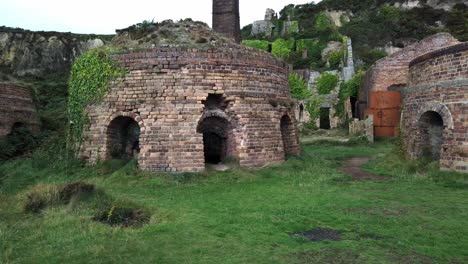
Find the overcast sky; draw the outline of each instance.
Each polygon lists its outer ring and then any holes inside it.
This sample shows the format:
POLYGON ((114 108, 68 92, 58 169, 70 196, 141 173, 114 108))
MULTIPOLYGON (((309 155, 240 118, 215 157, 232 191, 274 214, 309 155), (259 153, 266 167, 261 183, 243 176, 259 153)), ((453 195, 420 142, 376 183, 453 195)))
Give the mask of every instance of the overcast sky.
MULTIPOLYGON (((212 0, 135 0, 131 1, 113 0, 77 0, 0 0, 0 26, 18 27, 33 30, 55 31, 81 33, 110 34, 115 33, 115 29, 121 29, 145 20, 161 21, 167 19, 176 20, 189 17, 195 20, 203 21, 211 25, 212 0)), ((289 4, 301 4, 313 2, 312 0, 240 0, 241 26, 244 26, 254 21, 263 19, 266 8, 272 8, 278 12, 285 6, 289 4)))

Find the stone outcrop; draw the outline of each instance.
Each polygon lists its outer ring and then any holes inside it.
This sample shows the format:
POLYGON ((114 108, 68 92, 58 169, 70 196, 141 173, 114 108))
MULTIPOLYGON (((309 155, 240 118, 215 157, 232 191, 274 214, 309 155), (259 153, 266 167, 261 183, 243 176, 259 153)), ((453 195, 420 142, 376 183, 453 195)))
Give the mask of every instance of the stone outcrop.
POLYGON ((67 33, 49 32, 36 32, 19 29, 0 27, 0 70, 5 74, 20 76, 42 76, 49 73, 60 73, 69 71, 73 60, 89 49, 103 46, 105 42, 106 36, 83 35, 67 33))
POLYGON ((404 90, 402 121, 401 125, 405 147, 410 157, 418 157, 425 156, 439 161, 442 169, 468 172, 468 48, 468 41, 460 44, 448 47, 425 54, 413 60, 409 66, 409 84, 404 90))
POLYGON ((233 44, 225 44, 213 46, 185 46, 157 47, 151 50, 130 52, 126 54, 116 55, 112 58, 125 67, 129 72, 124 78, 111 83, 109 92, 102 102, 88 107, 87 111, 92 125, 83 137, 88 139, 82 147, 81 155, 91 163, 118 155, 131 155, 134 151, 138 152, 138 163, 142 169, 151 171, 196 172, 204 170, 206 162, 219 162, 229 157, 237 159, 242 167, 260 167, 265 165, 284 161, 287 154, 295 155, 299 154, 299 145, 294 114, 294 103, 290 95, 288 81, 288 66, 268 53, 254 49, 233 44))
POLYGON ((466 3, 466 1, 462 0, 424 0, 426 1, 418 0, 407 0, 403 1, 397 1, 393 3, 393 6, 400 8, 407 9, 419 8, 424 6, 428 6, 435 9, 442 9, 446 11, 448 11, 452 9, 456 4, 461 3, 466 3))
POLYGON ((10 134, 15 127, 25 127, 35 134, 40 131, 40 123, 34 103, 31 91, 29 88, 9 83, 0 83, 0 137, 10 134))

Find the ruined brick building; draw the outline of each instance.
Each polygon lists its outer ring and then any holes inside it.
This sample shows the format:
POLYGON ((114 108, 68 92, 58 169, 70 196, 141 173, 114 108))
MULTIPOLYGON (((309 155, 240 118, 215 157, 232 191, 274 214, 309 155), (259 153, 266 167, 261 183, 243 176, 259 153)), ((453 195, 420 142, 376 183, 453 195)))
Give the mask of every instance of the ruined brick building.
POLYGON ((26 128, 33 133, 38 133, 40 129, 40 123, 30 90, 29 88, 10 83, 0 83, 0 137, 5 136, 11 133, 16 129, 22 127, 26 128))
POLYGON ((294 106, 290 95, 287 75, 289 70, 286 65, 265 52, 234 44, 215 47, 216 48, 163 47, 120 55, 113 57, 130 71, 123 80, 112 82, 108 93, 103 102, 88 107, 91 125, 84 138, 88 138, 82 148, 82 156, 91 162, 117 157, 133 155, 137 151, 139 165, 142 169, 151 171, 194 172, 202 171, 205 167, 205 163, 217 163, 229 157, 237 159, 242 167, 260 167, 268 164, 283 162, 287 154, 294 155, 300 154, 294 114, 294 106))
MULTIPOLYGON (((230 158, 237 160, 242 167, 258 167, 283 162, 287 155, 298 155, 300 151, 294 113, 294 106, 289 89, 287 65, 266 52, 242 46, 230 41, 222 43, 215 32, 211 37, 204 35, 204 39, 218 39, 209 44, 199 44, 200 36, 188 36, 182 39, 193 39, 197 42, 189 45, 172 44, 168 45, 156 45, 149 49, 139 49, 113 55, 113 59, 128 71, 125 77, 110 83, 109 90, 103 101, 87 107, 90 125, 84 136, 85 140, 81 149, 81 156, 91 163, 112 158, 137 157, 140 168, 147 171, 198 172, 204 170, 206 163, 218 163, 230 158)), ((238 1, 214 1, 214 28, 237 40, 238 16, 238 1), (226 11, 234 16, 224 15, 226 11)), ((172 28, 190 28, 187 21, 183 21, 172 28)), ((206 34, 200 23, 196 23, 199 34, 206 34)), ((173 22, 165 22, 163 26, 167 29, 173 22)), ((193 30, 187 30, 188 34, 195 34, 193 30)), ((119 32, 123 37, 126 32, 119 32)))
POLYGON ((409 77, 408 86, 404 89, 402 129, 405 146, 409 154, 413 157, 427 156, 435 160, 440 160, 441 169, 468 171, 468 41, 425 54, 413 60, 409 65, 409 77))
POLYGON ((378 61, 367 71, 365 85, 361 86, 358 101, 355 107, 359 117, 363 119, 368 115, 373 115, 374 119, 374 132, 376 137, 397 137, 400 123, 401 107, 401 97, 400 92, 408 83, 408 79, 409 65, 412 60, 426 53, 445 47, 454 45, 460 43, 448 33, 440 33, 428 37, 378 61))

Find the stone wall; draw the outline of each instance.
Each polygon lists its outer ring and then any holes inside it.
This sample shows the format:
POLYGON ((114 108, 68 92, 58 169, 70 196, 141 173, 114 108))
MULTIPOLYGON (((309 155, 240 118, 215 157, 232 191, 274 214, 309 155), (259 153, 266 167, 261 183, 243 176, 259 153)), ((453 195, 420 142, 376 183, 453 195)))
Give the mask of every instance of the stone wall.
POLYGON ((22 125, 28 128, 33 133, 38 133, 40 129, 40 123, 30 90, 29 88, 7 83, 0 83, 0 136, 7 136, 15 125, 22 125))
POLYGON ((251 48, 234 45, 220 45, 216 47, 162 47, 151 50, 118 55, 112 57, 130 71, 125 78, 111 82, 109 93, 102 102, 87 108, 91 122, 90 130, 84 135, 88 140, 82 145, 82 156, 91 163, 109 158, 109 123, 120 116, 125 116, 137 122, 141 132, 139 140, 139 164, 142 169, 151 171, 198 172, 205 168, 204 143, 204 135, 208 132, 218 135, 209 140, 222 142, 227 155, 231 155, 244 167, 258 167, 284 161, 287 154, 298 155, 300 151, 294 113, 294 105, 289 92, 287 65, 268 53, 251 48), (218 124, 209 128, 208 119, 218 124))
POLYGON ((438 50, 424 55, 413 60, 410 64, 408 87, 404 89, 402 125, 405 146, 410 156, 415 157, 420 157, 426 154, 435 159, 440 159, 440 165, 442 169, 468 171, 468 42, 460 44, 438 50), (442 130, 439 135, 438 130, 442 130))
MULTIPOLYGON (((366 81, 365 85, 361 87, 359 94, 359 101, 364 104, 369 102, 369 93, 373 91, 387 91, 389 87, 398 86, 404 86, 407 84, 408 78, 409 63, 417 57, 429 52, 458 43, 459 42, 447 33, 440 33, 424 39, 417 43, 411 45, 398 52, 384 58, 376 62, 368 71, 366 75, 366 81)), ((372 107, 371 105, 367 105, 367 107, 372 107)))
POLYGON ((213 0, 213 19, 212 23, 214 31, 223 34, 228 37, 232 39, 237 43, 240 43, 241 39, 240 28, 239 0, 213 0))

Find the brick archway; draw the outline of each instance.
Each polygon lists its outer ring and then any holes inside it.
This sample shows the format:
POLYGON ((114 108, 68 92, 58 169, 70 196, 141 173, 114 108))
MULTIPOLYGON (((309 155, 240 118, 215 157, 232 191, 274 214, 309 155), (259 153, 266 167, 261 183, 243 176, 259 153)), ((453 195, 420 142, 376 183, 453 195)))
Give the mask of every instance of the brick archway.
POLYGON ((132 112, 125 112, 121 111, 113 114, 106 120, 106 127, 104 132, 105 140, 105 159, 114 158, 135 158, 135 150, 140 155, 140 148, 146 143, 144 133, 145 135, 145 125, 143 120, 139 114, 132 112), (118 157, 120 152, 121 157, 118 157), (126 142, 121 142, 123 140, 126 142))
POLYGON ((454 123, 452 115, 450 111, 446 105, 438 103, 432 102, 428 103, 426 103, 419 107, 419 110, 413 121, 413 126, 417 126, 423 115, 428 112, 433 112, 438 113, 441 117, 443 121, 444 128, 447 129, 453 130, 454 128, 454 123))
POLYGON ((206 111, 200 119, 197 126, 197 133, 203 134, 203 142, 205 162, 215 164, 223 161, 227 158, 236 156, 236 145, 235 141, 234 128, 228 115, 220 109, 217 110, 212 110, 206 111))

